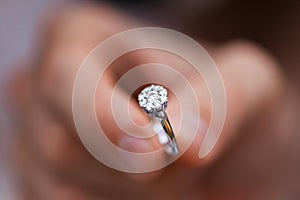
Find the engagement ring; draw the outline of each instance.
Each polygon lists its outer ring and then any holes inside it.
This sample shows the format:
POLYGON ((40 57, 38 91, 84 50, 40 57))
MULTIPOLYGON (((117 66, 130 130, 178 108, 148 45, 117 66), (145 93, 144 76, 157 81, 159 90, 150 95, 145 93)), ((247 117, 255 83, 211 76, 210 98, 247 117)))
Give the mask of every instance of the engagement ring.
POLYGON ((178 154, 178 147, 175 136, 167 115, 165 111, 167 106, 168 97, 167 96, 167 90, 163 87, 159 85, 152 85, 143 89, 138 96, 138 101, 141 108, 148 114, 151 119, 153 124, 153 128, 158 135, 161 144, 166 146, 165 151, 170 154, 174 155, 174 156, 178 154), (160 122, 161 127, 157 129, 157 126, 160 122))

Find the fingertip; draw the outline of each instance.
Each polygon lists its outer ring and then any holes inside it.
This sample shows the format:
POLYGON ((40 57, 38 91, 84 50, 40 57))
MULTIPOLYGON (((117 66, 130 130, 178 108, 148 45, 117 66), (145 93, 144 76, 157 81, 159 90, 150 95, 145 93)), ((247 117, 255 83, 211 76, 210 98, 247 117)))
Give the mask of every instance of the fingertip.
POLYGON ((122 136, 119 141, 119 147, 127 151, 133 152, 136 153, 145 153, 153 151, 154 149, 153 145, 148 141, 150 140, 145 139, 141 139, 125 135, 127 136, 122 136))

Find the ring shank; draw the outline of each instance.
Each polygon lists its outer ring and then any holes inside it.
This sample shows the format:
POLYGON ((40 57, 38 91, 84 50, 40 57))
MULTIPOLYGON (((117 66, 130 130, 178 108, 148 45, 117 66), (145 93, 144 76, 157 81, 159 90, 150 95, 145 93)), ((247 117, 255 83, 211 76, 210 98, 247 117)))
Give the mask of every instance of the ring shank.
MULTIPOLYGON (((170 141, 166 144, 170 147, 172 155, 177 155, 178 153, 178 147, 177 143, 172 127, 170 123, 167 115, 165 111, 161 111, 160 113, 156 115, 156 116, 164 130, 169 140, 170 141)), ((169 153, 169 150, 168 151, 169 153)))

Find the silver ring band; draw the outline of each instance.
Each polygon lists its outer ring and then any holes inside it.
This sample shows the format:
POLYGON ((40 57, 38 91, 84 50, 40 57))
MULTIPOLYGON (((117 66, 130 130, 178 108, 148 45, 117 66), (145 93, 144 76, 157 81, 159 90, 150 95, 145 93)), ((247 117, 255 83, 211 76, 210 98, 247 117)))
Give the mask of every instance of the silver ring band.
POLYGON ((167 146, 171 147, 164 150, 168 153, 172 153, 173 155, 177 155, 178 153, 178 147, 177 143, 172 127, 170 123, 167 115, 165 111, 162 111, 162 113, 159 117, 157 116, 156 116, 160 123, 163 128, 164 131, 168 138, 168 143, 165 145, 169 145, 167 146))
POLYGON ((154 127, 158 121, 163 128, 155 131, 159 137, 160 143, 166 147, 165 152, 174 156, 178 155, 178 147, 174 133, 165 110, 167 106, 167 90, 159 85, 152 85, 147 87, 142 90, 138 97, 139 104, 144 111, 150 116, 154 127))

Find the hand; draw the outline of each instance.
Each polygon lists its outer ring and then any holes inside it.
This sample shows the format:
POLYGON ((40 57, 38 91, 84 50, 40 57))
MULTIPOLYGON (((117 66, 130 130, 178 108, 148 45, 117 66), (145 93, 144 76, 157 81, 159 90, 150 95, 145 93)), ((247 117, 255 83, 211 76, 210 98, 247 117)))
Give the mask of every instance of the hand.
MULTIPOLYGON (((211 105, 209 95, 203 81, 191 72, 182 72, 190 76, 190 80, 194 88, 198 88, 197 93, 203 113, 199 118, 204 124, 199 128, 196 140, 180 159, 165 169, 152 173, 137 175, 119 172, 103 165, 93 158, 80 142, 73 123, 71 106, 73 85, 76 73, 81 63, 94 46, 112 34, 140 25, 136 21, 125 15, 108 7, 79 5, 65 10, 48 23, 45 41, 41 56, 31 72, 22 74, 15 86, 15 96, 18 119, 17 126, 20 130, 15 147, 17 170, 23 185, 25 199, 99 199, 103 198, 114 199, 137 199, 142 198, 157 199, 197 199, 201 198, 218 199, 263 199, 267 196, 276 194, 274 190, 280 187, 280 164, 283 160, 277 155, 284 155, 293 151, 286 146, 293 136, 283 136, 282 119, 278 112, 284 109, 282 101, 284 96, 282 92, 283 84, 280 72, 277 68, 277 64, 268 53, 256 45, 243 41, 235 41, 217 45, 207 45, 207 49, 217 64, 224 80, 227 96, 227 116, 223 132, 217 144, 209 155, 202 159, 198 159, 198 152, 210 120, 211 105)), ((180 59, 162 52, 148 50, 130 54, 119 59, 106 71, 98 87, 96 97, 96 110, 99 121, 103 126, 107 135, 116 145, 125 144, 124 148, 131 151, 142 152, 151 151, 160 147, 156 139, 141 140, 125 137, 115 124, 111 114, 105 110, 110 104, 113 85, 121 75, 133 66, 154 60, 160 63, 166 64, 180 70, 184 64, 180 59)), ((135 101, 131 101, 130 105, 134 121, 139 124, 146 124, 148 120, 135 101)), ((168 111, 176 127, 179 117, 176 112, 179 108, 176 99, 171 94, 168 111)), ((128 95, 125 88, 120 88, 119 99, 126 99, 128 95)), ((162 156, 156 162, 161 162, 162 156)))

